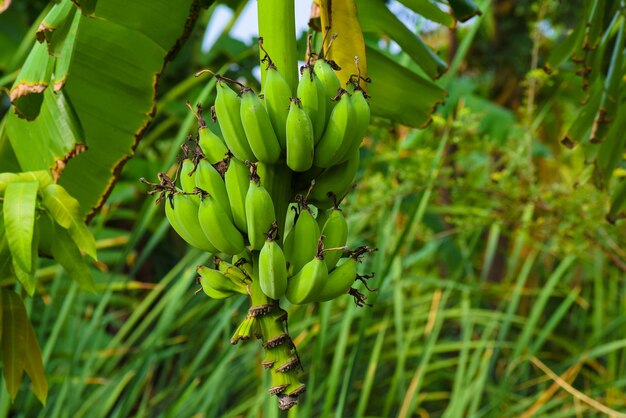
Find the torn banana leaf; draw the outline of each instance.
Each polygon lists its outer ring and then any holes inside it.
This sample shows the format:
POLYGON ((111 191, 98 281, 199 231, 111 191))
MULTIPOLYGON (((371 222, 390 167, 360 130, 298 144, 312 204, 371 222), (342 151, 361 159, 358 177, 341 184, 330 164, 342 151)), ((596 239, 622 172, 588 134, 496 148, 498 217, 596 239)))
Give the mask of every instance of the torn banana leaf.
POLYGON ((33 47, 20 71, 16 80, 9 93, 10 100, 18 116, 28 120, 34 120, 39 113, 43 100, 43 93, 49 84, 54 63, 54 58, 49 55, 45 44, 35 42, 33 47))

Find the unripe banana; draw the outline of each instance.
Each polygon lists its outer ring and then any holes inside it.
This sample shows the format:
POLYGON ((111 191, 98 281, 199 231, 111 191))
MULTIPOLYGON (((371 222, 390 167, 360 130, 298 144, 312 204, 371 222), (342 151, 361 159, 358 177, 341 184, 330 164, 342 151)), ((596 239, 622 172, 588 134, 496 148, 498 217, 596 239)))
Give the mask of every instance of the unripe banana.
POLYGON ((245 207, 246 195, 249 187, 250 177, 248 168, 240 161, 232 156, 229 161, 228 166, 224 178, 225 185, 227 192, 229 205, 231 208, 234 224, 239 230, 245 233, 248 231, 247 226, 245 207))
POLYGON ((323 230, 324 226, 330 215, 334 209, 335 208, 331 209, 323 210, 319 209, 316 217, 316 221, 321 231, 323 230))
POLYGON ((195 186, 207 192, 224 211, 232 222, 233 217, 224 180, 218 171, 206 160, 199 160, 194 176, 195 178, 195 186))
POLYGON ((245 201, 245 211, 246 215, 249 241, 253 250, 260 250, 265 242, 265 237, 276 218, 273 202, 271 197, 267 190, 259 184, 259 177, 253 171, 245 201))
POLYGON ((293 242, 290 251, 290 263, 292 274, 297 274, 303 267, 307 263, 314 258, 318 247, 318 243, 320 236, 320 231, 317 223, 310 212, 308 207, 304 206, 301 210, 292 231, 293 237, 293 242))
POLYGON ((244 242, 243 237, 234 225, 230 218, 213 196, 207 194, 202 200, 197 214, 201 229, 209 241, 221 252, 231 255, 237 254, 243 251, 244 247, 244 242))
POLYGON ((370 122, 371 113, 369 104, 366 98, 365 92, 360 88, 356 88, 354 92, 350 97, 355 113, 355 119, 353 135, 350 140, 345 141, 338 153, 341 157, 336 160, 340 163, 348 159, 355 151, 359 149, 363 138, 364 137, 370 122))
POLYGON ((326 103, 328 99, 323 85, 311 67, 305 67, 297 88, 297 97, 301 100, 302 106, 312 123, 314 135, 314 143, 317 144, 321 138, 326 125, 326 103))
POLYGON ((179 174, 180 182, 181 189, 186 193, 192 193, 194 188, 196 187, 195 183, 194 170, 195 165, 192 160, 188 159, 184 159, 182 163, 179 174))
POLYGON ((265 295, 272 299, 278 299, 284 295, 287 287, 287 273, 285 257, 282 250, 276 241, 275 242, 269 234, 259 254, 259 282, 261 289, 265 295))
POLYGON ((356 150, 352 156, 348 160, 341 164, 332 167, 326 170, 317 178, 314 186, 309 197, 309 202, 321 209, 329 209, 332 205, 332 201, 327 193, 332 192, 337 196, 343 196, 352 185, 359 165, 360 157, 360 151, 356 150))
POLYGON ((291 99, 289 111, 286 123, 286 145, 287 149, 286 160, 287 166, 292 170, 296 172, 303 172, 308 170, 312 167, 314 152, 314 142, 313 127, 309 117, 302 107, 299 99, 291 99))
POLYGON ((196 270, 199 275, 200 283, 206 282, 209 288, 224 292, 233 292, 243 294, 248 294, 244 284, 234 282, 228 278, 221 272, 202 265, 199 265, 196 270))
POLYGON ((286 293, 286 297, 292 304, 305 304, 315 299, 323 288, 328 276, 328 270, 321 255, 318 255, 302 267, 300 271, 289 280, 286 293))
POLYGON ((211 164, 215 164, 224 159, 229 150, 222 139, 217 135, 211 131, 208 127, 204 126, 199 128, 199 145, 207 160, 211 164))
POLYGON ((267 111, 259 97, 249 88, 242 89, 241 101, 240 116, 247 139, 250 147, 255 156, 259 161, 270 164, 277 162, 280 157, 281 149, 278 139, 275 133, 267 111))
POLYGON ((200 226, 198 219, 198 209, 199 201, 197 196, 191 196, 178 193, 172 196, 171 204, 168 198, 165 202, 165 212, 168 220, 176 232, 189 244, 204 251, 212 253, 217 253, 218 251, 212 243, 207 239, 200 226))
POLYGON ((355 112, 351 99, 346 91, 342 90, 341 97, 332 112, 323 135, 319 142, 315 148, 314 165, 326 168, 333 166, 337 162, 340 157, 338 153, 345 141, 350 141, 354 132, 355 112))
POLYGON ((257 161, 247 141, 245 133, 240 116, 241 98, 220 78, 216 85, 217 93, 215 103, 215 111, 222 134, 227 145, 235 157, 243 161, 257 161))
POLYGON ((289 101, 292 96, 291 90, 287 82, 283 77, 276 69, 274 65, 270 64, 265 75, 265 82, 263 86, 264 102, 272 124, 275 133, 282 149, 286 149, 286 133, 285 129, 289 106, 289 101))
POLYGON ((246 250, 232 257, 232 264, 240 269, 245 275, 249 277, 253 277, 253 267, 251 263, 252 256, 247 250, 246 250))
POLYGON ((314 65, 314 70, 321 83, 324 88, 325 93, 324 95, 326 102, 326 121, 328 121, 332 111, 335 106, 335 102, 331 100, 337 93, 341 85, 339 80, 333 69, 329 63, 322 59, 318 59, 314 65))
POLYGON ((219 300, 228 298, 236 294, 236 292, 228 291, 224 291, 218 290, 214 288, 209 284, 207 280, 199 276, 198 280, 202 287, 202 289, 206 295, 213 299, 219 300))
MULTIPOLYGON (((341 210, 337 209, 333 209, 325 223, 321 233, 324 237, 324 247, 328 249, 331 248, 345 247, 348 236, 348 224, 341 210)), ((341 257, 343 251, 339 250, 330 250, 325 252, 324 260, 329 271, 333 269, 341 257)))
POLYGON ((331 300, 347 292, 354 282, 357 276, 357 259, 350 257, 345 261, 329 273, 324 285, 322 289, 314 300, 319 302, 331 300))

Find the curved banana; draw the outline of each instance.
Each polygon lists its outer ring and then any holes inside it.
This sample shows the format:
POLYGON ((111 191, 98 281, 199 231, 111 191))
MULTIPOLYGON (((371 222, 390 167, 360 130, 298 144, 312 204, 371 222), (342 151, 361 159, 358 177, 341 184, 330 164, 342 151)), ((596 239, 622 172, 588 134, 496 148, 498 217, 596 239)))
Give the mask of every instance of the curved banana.
POLYGON ((194 188, 196 187, 195 182, 195 178, 194 173, 195 166, 194 162, 190 159, 186 159, 182 161, 179 175, 180 185, 182 190, 186 193, 192 193, 194 188))
POLYGON ((230 291, 223 291, 213 288, 209 282, 205 278, 198 276, 197 280, 202 287, 202 289, 206 295, 213 299, 219 300, 228 298, 238 293, 230 291))
POLYGON ((323 59, 318 59, 314 65, 314 70, 322 85, 324 87, 326 104, 326 121, 328 121, 332 111, 335 106, 335 102, 331 100, 338 92, 341 86, 340 82, 331 65, 323 59))
POLYGON ((335 268, 329 273, 324 285, 315 300, 320 302, 327 301, 334 299, 348 291, 354 282, 357 276, 357 260, 350 256, 347 260, 335 268))
MULTIPOLYGON (((214 259, 217 269, 223 274, 232 281, 238 284, 246 285, 251 280, 248 272, 241 268, 236 265, 227 262, 216 257, 214 259)), ((244 264, 242 267, 246 266, 244 264)))
POLYGON ((170 196, 172 200, 166 198, 165 207, 166 217, 176 232, 189 244, 204 251, 212 253, 217 253, 218 251, 215 247, 206 237, 202 231, 198 219, 198 214, 199 198, 194 195, 186 195, 177 193, 170 196))
MULTIPOLYGON (((337 208, 333 208, 330 213, 322 229, 321 235, 324 235, 324 247, 328 249, 344 247, 346 244, 348 236, 348 224, 341 210, 337 208)), ((343 252, 342 250, 330 250, 325 252, 324 260, 329 271, 333 269, 341 257, 343 252)))
POLYGON ((248 231, 246 218, 245 207, 246 195, 249 187, 250 179, 249 170, 242 162, 232 156, 228 163, 228 167, 225 173, 224 181, 228 197, 229 206, 230 206, 235 226, 241 231, 245 233, 248 231))
POLYGON ((337 196, 343 196, 352 185, 359 166, 360 158, 360 151, 356 150, 348 160, 341 164, 332 167, 326 170, 317 178, 309 197, 309 202, 321 209, 327 209, 332 207, 333 201, 328 195, 329 191, 333 193, 337 196))
POLYGON ((286 262, 284 254, 277 242, 273 240, 269 233, 259 255, 259 282, 261 289, 265 295, 272 299, 278 299, 284 295, 287 287, 287 275, 286 262))
POLYGON ((244 250, 244 242, 243 237, 234 225, 228 215, 214 197, 208 194, 202 198, 197 215, 200 225, 202 231, 210 242, 221 252, 231 255, 238 254, 244 250))
POLYGON ((265 188, 260 185, 260 180, 255 170, 253 170, 245 200, 245 209, 247 224, 249 241, 253 250, 260 250, 264 244, 266 235, 276 220, 275 210, 271 196, 265 188))
POLYGON ((359 149, 363 138, 364 137, 370 122, 370 107, 367 101, 365 92, 360 87, 356 87, 353 94, 350 96, 355 114, 354 127, 352 135, 346 139, 339 150, 338 155, 337 164, 347 160, 355 151, 359 149))
POLYGON ((241 102, 240 115, 242 124, 250 147, 255 156, 259 161, 270 164, 277 162, 280 157, 281 151, 281 147, 271 122, 267 111, 260 98, 250 88, 243 88, 241 96, 241 102))
POLYGON ((315 299, 323 288, 328 277, 328 271, 320 250, 316 256, 302 267, 302 269, 289 280, 286 292, 286 297, 292 304, 305 304, 315 299))
POLYGON ((200 282, 201 284, 206 283, 208 287, 223 292, 233 292, 243 294, 247 294, 246 286, 242 283, 237 283, 232 281, 219 271, 202 265, 198 265, 196 270, 199 275, 200 282))
POLYGON ((311 66, 305 66, 297 88, 297 96, 300 100, 303 108, 311 121, 314 134, 314 143, 319 142, 326 125, 326 103, 328 99, 324 87, 311 66))
POLYGON ((265 76, 265 82, 263 86, 264 102, 272 124, 274 131, 282 149, 286 149, 286 133, 285 129, 289 106, 289 101, 292 96, 291 90, 287 82, 281 74, 277 71, 275 66, 270 61, 265 76))
POLYGON ((199 145, 207 160, 211 164, 215 164, 224 159, 228 153, 228 149, 223 140, 206 126, 199 128, 198 134, 199 136, 199 145))
POLYGON ((206 160, 200 160, 197 165, 194 177, 195 177, 195 186, 207 192, 217 203, 227 215, 232 223, 233 217, 226 187, 224 180, 215 167, 206 160))
POLYGON ((219 77, 216 86, 215 112, 226 144, 233 154, 239 159, 243 161, 257 161, 247 141, 245 133, 240 116, 241 100, 239 96, 227 85, 223 78, 219 77))
POLYGON ((354 125, 356 117, 354 107, 349 95, 345 90, 341 90, 339 101, 333 109, 322 137, 315 148, 314 165, 320 167, 327 168, 335 165, 341 156, 338 153, 346 141, 350 141, 354 132, 354 125))
POLYGON ((293 235, 293 240, 291 244, 289 261, 292 274, 297 274, 303 267, 306 264, 314 258, 318 247, 318 243, 320 236, 319 226, 308 208, 305 204, 301 209, 292 231, 290 235, 293 235))
POLYGON ((314 152, 314 141, 313 126, 311 120, 303 108, 299 99, 291 99, 289 111, 286 123, 286 162, 288 167, 295 172, 303 172, 308 170, 312 167, 314 152))

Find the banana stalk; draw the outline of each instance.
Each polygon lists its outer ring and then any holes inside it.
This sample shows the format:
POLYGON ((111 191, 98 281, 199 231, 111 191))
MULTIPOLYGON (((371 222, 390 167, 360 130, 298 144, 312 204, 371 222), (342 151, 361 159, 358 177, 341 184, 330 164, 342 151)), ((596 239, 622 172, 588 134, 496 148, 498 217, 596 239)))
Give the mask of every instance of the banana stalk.
MULTIPOLYGON (((297 64, 298 60, 296 44, 294 0, 258 0, 258 18, 259 34, 264 40, 264 44, 268 54, 274 62, 278 70, 285 79, 290 87, 292 92, 296 92, 298 81, 298 73, 297 64)), ((262 74, 262 86, 265 82, 265 78, 266 68, 262 64, 261 68, 262 74)), ((265 54, 261 51, 261 59, 265 54)))

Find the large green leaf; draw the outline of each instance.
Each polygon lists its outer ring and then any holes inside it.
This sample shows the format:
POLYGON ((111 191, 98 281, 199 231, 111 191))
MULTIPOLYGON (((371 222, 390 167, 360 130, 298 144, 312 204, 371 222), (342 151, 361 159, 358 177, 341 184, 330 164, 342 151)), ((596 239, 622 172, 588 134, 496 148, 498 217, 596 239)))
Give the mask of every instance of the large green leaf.
POLYGON ((438 104, 443 102, 445 94, 444 90, 410 70, 402 66, 376 49, 368 46, 367 51, 369 75, 372 81, 369 87, 371 109, 373 114, 394 120, 407 125, 417 127, 423 126, 431 120, 430 115, 438 104))
MULTIPOLYGON (((154 115, 157 82, 165 64, 180 46, 183 38, 187 36, 197 16, 197 0, 184 0, 179 2, 138 0, 130 2, 119 0, 101 0, 97 2, 76 2, 81 9, 59 47, 53 45, 52 51, 59 53, 53 75, 56 91, 63 87, 63 95, 45 95, 40 115, 32 125, 24 125, 15 120, 15 114, 8 115, 6 131, 22 170, 49 169, 58 177, 63 173, 60 183, 80 201, 82 215, 93 212, 103 203, 124 163, 133 153, 136 145, 154 115), (77 119, 73 119, 71 109, 76 109, 77 119)), ((66 27, 73 14, 67 13, 65 22, 54 20, 59 27, 66 27)))
POLYGON ((3 213, 7 239, 11 253, 18 266, 25 272, 32 272, 32 261, 33 257, 31 248, 33 240, 35 221, 35 212, 37 201, 38 182, 12 182, 7 185, 4 197, 4 208, 3 213))

